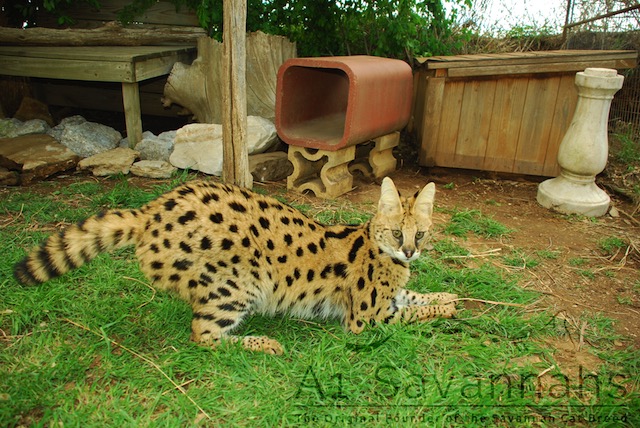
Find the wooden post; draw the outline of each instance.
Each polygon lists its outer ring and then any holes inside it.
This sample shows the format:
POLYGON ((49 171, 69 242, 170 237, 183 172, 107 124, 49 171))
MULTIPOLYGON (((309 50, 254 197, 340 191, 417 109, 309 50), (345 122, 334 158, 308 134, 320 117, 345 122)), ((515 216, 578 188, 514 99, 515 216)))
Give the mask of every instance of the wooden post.
POLYGON ((223 172, 222 177, 225 182, 252 188, 252 177, 249 171, 247 147, 247 117, 246 82, 246 0, 224 0, 223 41, 223 95, 222 99, 223 151, 223 172))

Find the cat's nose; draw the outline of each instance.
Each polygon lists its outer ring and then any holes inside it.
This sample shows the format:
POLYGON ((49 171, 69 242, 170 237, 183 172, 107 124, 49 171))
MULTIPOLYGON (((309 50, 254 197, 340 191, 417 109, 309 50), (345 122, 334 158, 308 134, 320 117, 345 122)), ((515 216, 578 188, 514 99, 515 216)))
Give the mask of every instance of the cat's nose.
POLYGON ((402 250, 407 259, 411 259, 411 258, 414 254, 416 249, 404 248, 402 250))

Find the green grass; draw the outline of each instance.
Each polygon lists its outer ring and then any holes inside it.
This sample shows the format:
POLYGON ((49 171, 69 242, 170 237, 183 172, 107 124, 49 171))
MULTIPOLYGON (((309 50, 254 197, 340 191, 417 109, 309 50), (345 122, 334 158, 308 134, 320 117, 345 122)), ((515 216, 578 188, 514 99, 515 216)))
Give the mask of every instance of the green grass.
MULTIPOLYGON (((437 319, 423 324, 376 326, 357 336, 344 332, 337 322, 313 323, 282 317, 253 317, 243 325, 241 334, 266 334, 280 341, 287 351, 282 357, 247 352, 234 344, 215 351, 190 343, 190 307, 170 294, 152 291, 137 266, 131 248, 100 256, 90 264, 39 287, 19 287, 11 276, 12 266, 35 244, 59 226, 97 210, 115 206, 137 206, 184 179, 144 191, 117 177, 107 186, 82 181, 44 196, 11 190, 1 203, 0 232, 4 256, 0 262, 0 420, 3 426, 80 426, 84 427, 195 426, 454 426, 466 427, 501 426, 564 426, 573 419, 580 426, 619 426, 604 419, 626 417, 628 427, 640 424, 638 386, 640 354, 636 349, 618 349, 612 321, 601 315, 586 315, 585 341, 601 361, 596 374, 579 390, 581 380, 565 361, 556 361, 557 349, 547 343, 568 334, 577 339, 579 332, 572 326, 563 324, 550 312, 528 308, 542 296, 519 286, 521 278, 487 262, 467 263, 468 250, 447 236, 434 242, 434 248, 413 264, 410 288, 420 291, 450 291, 462 297, 521 305, 517 306, 495 305, 468 302, 455 320, 437 319), (551 370, 539 380, 538 375, 553 366, 551 370)), ((493 237, 507 233, 507 228, 476 213, 467 212, 446 225, 493 237)), ((372 207, 344 206, 334 213, 309 207, 309 212, 325 221, 365 222, 372 207)))
POLYGON ((479 210, 467 210, 456 210, 450 211, 451 215, 450 222, 444 227, 444 232, 448 234, 460 237, 466 237, 468 233, 473 233, 479 236, 487 238, 496 238, 511 233, 511 230, 492 218, 485 215, 479 210))
POLYGON ((615 138, 617 139, 619 146, 614 154, 615 158, 620 162, 627 165, 640 164, 640 143, 637 137, 630 133, 626 133, 624 134, 615 134, 615 138))

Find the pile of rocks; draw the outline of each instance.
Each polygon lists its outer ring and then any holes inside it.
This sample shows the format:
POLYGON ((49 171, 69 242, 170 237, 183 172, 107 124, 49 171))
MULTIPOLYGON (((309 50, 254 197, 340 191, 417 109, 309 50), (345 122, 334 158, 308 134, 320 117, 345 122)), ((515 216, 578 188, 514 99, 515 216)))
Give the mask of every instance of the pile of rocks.
MULTIPOLYGON (((164 132, 157 136, 147 131, 135 148, 130 148, 128 140, 114 129, 98 123, 90 122, 79 115, 63 119, 57 126, 52 127, 45 120, 37 119, 23 121, 16 119, 0 119, 0 185, 28 184, 34 180, 45 178, 55 173, 72 169, 87 170, 98 176, 129 174, 154 178, 169 178, 178 168, 194 170, 220 176, 222 168, 222 126, 214 124, 191 124, 175 131, 164 132)), ((249 117, 247 131, 251 168, 255 181, 277 181, 285 178, 293 171, 285 152, 270 151, 278 142, 275 126, 270 120, 259 117, 249 117)))

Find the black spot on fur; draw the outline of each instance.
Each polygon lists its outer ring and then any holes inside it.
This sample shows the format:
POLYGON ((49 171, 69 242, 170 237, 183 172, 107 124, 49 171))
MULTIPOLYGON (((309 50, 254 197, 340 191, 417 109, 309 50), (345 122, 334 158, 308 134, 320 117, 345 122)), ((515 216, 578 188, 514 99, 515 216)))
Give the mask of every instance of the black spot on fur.
POLYGON ((360 235, 354 242, 348 256, 348 260, 351 264, 352 263, 354 262, 357 256, 357 254, 359 250, 364 244, 364 238, 360 235))
POLYGON ((183 196, 194 193, 195 191, 194 189, 189 186, 186 186, 178 190, 178 193, 182 196, 183 196))
POLYGON ((193 264, 194 263, 186 259, 181 259, 175 261, 172 266, 176 269, 180 271, 187 271, 193 264))
POLYGON ((223 328, 233 325, 235 321, 230 319, 220 319, 215 321, 217 325, 223 328))
POLYGON ((200 248, 203 250, 208 250, 212 248, 212 244, 211 240, 207 237, 203 237, 201 240, 200 244, 200 248))
POLYGON ((196 215, 196 211, 190 210, 178 218, 178 222, 182 225, 183 225, 195 219, 196 215))
POLYGON ((209 216, 210 221, 211 221, 214 223, 219 224, 223 222, 223 217, 222 213, 214 213, 209 216))
POLYGON ((346 271, 347 267, 346 264, 342 263, 336 263, 334 266, 333 271, 334 269, 334 274, 339 277, 346 278, 346 271))
POLYGON ((231 202, 230 204, 229 202, 229 207, 233 210, 240 213, 245 213, 247 210, 245 206, 237 202, 231 202))
POLYGON ((352 228, 346 227, 346 228, 342 230, 343 231, 337 233, 332 231, 326 231, 325 234, 325 238, 328 239, 334 238, 335 239, 343 239, 350 235, 352 233, 358 230, 357 228, 352 228))
POLYGON ((321 278, 326 279, 329 273, 331 273, 332 269, 333 269, 332 265, 328 265, 324 267, 320 274, 321 278))
POLYGON ((164 207, 166 211, 172 211, 173 209, 177 204, 177 203, 174 199, 170 199, 164 203, 164 207))
POLYGON ((259 222, 262 228, 266 230, 268 230, 270 227, 270 223, 268 219, 264 217, 260 217, 259 220, 259 222))
POLYGON ((375 288, 373 288, 371 292, 371 306, 374 307, 376 306, 377 294, 377 289, 375 288))
POLYGON ((217 201, 219 200, 219 196, 217 194, 213 193, 208 193, 210 194, 207 194, 202 197, 202 202, 205 204, 207 204, 211 201, 217 201))

